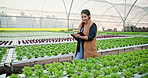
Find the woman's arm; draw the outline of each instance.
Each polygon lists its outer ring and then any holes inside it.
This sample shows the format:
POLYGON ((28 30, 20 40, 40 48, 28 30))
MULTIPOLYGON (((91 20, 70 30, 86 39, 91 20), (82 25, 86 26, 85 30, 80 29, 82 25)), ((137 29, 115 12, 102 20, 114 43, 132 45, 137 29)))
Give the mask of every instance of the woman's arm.
POLYGON ((73 34, 76 38, 80 38, 87 41, 92 41, 96 35, 97 29, 97 28, 96 24, 93 24, 90 29, 90 32, 88 36, 82 36, 78 34, 73 34))
POLYGON ((96 35, 97 31, 97 27, 95 23, 91 26, 90 31, 88 37, 88 41, 92 41, 96 35))

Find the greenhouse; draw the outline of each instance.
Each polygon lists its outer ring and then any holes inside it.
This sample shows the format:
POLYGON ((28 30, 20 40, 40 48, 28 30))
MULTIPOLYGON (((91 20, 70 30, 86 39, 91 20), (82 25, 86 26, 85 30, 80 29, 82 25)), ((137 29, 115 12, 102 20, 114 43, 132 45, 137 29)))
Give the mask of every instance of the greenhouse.
POLYGON ((148 78, 148 59, 147 61, 148 53, 148 7, 147 0, 20 0, 2 0, 0 3, 0 78, 148 78))

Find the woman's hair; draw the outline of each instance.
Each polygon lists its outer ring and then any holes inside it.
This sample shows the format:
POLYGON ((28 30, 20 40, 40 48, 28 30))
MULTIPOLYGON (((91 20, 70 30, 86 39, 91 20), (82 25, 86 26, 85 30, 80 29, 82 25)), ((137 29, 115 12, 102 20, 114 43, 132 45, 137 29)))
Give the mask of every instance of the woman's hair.
POLYGON ((88 9, 84 9, 81 11, 81 15, 83 13, 87 15, 88 16, 90 16, 91 13, 90 12, 88 9))

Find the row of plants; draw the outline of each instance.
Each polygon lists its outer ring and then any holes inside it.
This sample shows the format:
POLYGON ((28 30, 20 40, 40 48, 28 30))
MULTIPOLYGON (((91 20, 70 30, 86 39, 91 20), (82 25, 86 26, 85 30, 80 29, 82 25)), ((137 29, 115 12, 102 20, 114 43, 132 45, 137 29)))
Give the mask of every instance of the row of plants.
MULTIPOLYGON (((42 45, 30 46, 16 47, 15 50, 17 56, 16 59, 18 60, 22 60, 24 57, 29 59, 34 58, 42 57, 46 56, 50 56, 55 55, 55 56, 59 54, 63 55, 65 54, 74 53, 76 48, 76 42, 72 42, 74 43, 62 43, 56 44, 42 45)), ((97 43, 97 49, 100 50, 115 48, 120 47, 130 46, 134 45, 147 44, 148 42, 148 37, 139 37, 135 38, 130 38, 114 39, 98 40, 97 43)))
POLYGON ((0 41, 0 45, 5 45, 3 46, 7 45, 11 45, 13 41, 0 41))
MULTIPOLYGON (((18 44, 30 44, 41 43, 45 43, 58 42, 71 41, 75 41, 74 38, 50 38, 48 39, 34 39, 26 40, 22 40, 18 41, 18 44)), ((97 40, 99 38, 106 38, 119 37, 124 37, 126 36, 121 36, 107 35, 103 35, 101 36, 97 36, 97 40)))
POLYGON ((30 46, 16 47, 15 51, 17 56, 16 59, 18 60, 22 60, 24 56, 25 58, 25 55, 28 59, 42 57, 47 56, 51 57, 49 56, 55 55, 55 56, 59 54, 64 55, 65 54, 69 54, 71 52, 72 53, 73 52, 74 54, 76 46, 76 45, 75 41, 74 43, 64 43, 54 44, 44 45, 30 46))
MULTIPOLYGON (((44 39, 32 39, 22 40, 18 40, 18 44, 20 45, 23 44, 27 44, 25 45, 30 44, 43 43, 53 43, 54 41, 54 43, 58 42, 62 42, 75 41, 74 38, 48 38, 44 39)), ((99 38, 107 38, 120 37, 127 37, 125 36, 121 36, 107 35, 101 35, 103 36, 99 36, 95 37, 98 39, 99 38)), ((13 41, 12 40, 8 41, 3 40, 5 41, 0 41, 0 45, 6 46, 7 45, 12 45, 13 43, 13 41)))
POLYGON ((110 35, 108 34, 113 35, 143 35, 147 36, 148 34, 147 32, 102 32, 104 31, 100 32, 102 31, 96 33, 101 34, 105 34, 110 35))
POLYGON ((101 50, 100 49, 102 50, 107 49, 122 47, 129 46, 137 45, 146 44, 148 43, 148 37, 136 37, 134 38, 123 38, 121 39, 117 38, 119 39, 114 39, 102 40, 98 40, 97 43, 97 49, 101 50))
POLYGON ((1 63, 3 58, 7 52, 7 48, 4 48, 0 47, 0 63, 1 63))
POLYGON ((74 41, 74 38, 51 38, 47 39, 38 39, 24 40, 18 41, 18 44, 31 44, 40 43, 44 43, 57 42, 70 41, 74 41))
MULTIPOLYGON (((90 58, 85 59, 87 60, 80 59, 82 60, 72 60, 72 63, 68 62, 58 63, 54 62, 51 64, 45 64, 43 68, 42 65, 37 64, 32 67, 28 67, 26 66, 22 69, 23 73, 21 74, 24 74, 26 78, 60 78, 64 76, 70 77, 73 78, 131 78, 136 76, 136 74, 137 74, 144 77, 148 76, 148 59, 147 61, 148 53, 148 49, 144 49, 146 50, 128 52, 123 52, 118 55, 105 55, 100 57, 90 58), (145 74, 147 75, 144 75, 145 74)), ((9 77, 12 78, 19 78, 21 77, 17 74, 13 74, 9 77)))

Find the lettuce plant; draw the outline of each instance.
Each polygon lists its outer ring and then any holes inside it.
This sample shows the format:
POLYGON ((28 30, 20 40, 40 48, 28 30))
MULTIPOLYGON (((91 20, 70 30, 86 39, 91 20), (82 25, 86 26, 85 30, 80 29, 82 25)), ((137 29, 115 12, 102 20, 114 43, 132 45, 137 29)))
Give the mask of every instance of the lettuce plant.
POLYGON ((64 69, 66 70, 67 77, 68 76, 72 76, 76 71, 76 70, 69 68, 64 69))
POLYGON ((93 68, 93 65, 92 64, 89 64, 85 65, 85 66, 87 70, 87 71, 91 72, 93 68))
POLYGON ((45 74, 44 73, 43 69, 37 69, 39 70, 35 70, 34 72, 37 77, 43 77, 41 76, 45 74))
POLYGON ((101 75, 101 72, 97 70, 96 70, 92 71, 92 73, 93 77, 97 77, 97 76, 101 75))
POLYGON ((13 74, 9 77, 12 78, 19 78, 21 77, 17 75, 19 74, 13 74))
POLYGON ((39 78, 36 76, 30 76, 27 78, 39 78))
POLYGON ((84 70, 80 67, 76 68, 77 73, 79 74, 84 70))
POLYGON ((118 67, 119 69, 119 71, 123 71, 123 69, 127 69, 127 66, 125 65, 120 64, 118 67))
POLYGON ((104 75, 108 75, 112 72, 106 68, 105 68, 100 71, 103 71, 104 75))
POLYGON ((52 76, 47 75, 49 74, 45 74, 40 77, 41 78, 52 78, 52 76))
POLYGON ((111 74, 111 78, 120 78, 122 77, 118 74, 113 73, 115 74, 111 74))
POLYGON ((91 74, 88 72, 85 71, 81 73, 81 78, 91 78, 91 74))
POLYGON ((128 71, 124 71, 123 73, 122 71, 122 76, 126 78, 130 78, 134 76, 134 74, 128 71))
POLYGON ((21 70, 23 70, 23 74, 27 77, 28 77, 32 76, 33 72, 31 67, 26 67, 26 66, 21 70))
POLYGON ((111 69, 113 73, 117 73, 119 70, 119 68, 117 67, 110 67, 110 69, 111 69))
POLYGON ((138 73, 137 68, 129 68, 125 71, 128 71, 134 74, 138 73))
POLYGON ((55 70, 54 73, 55 78, 60 78, 64 75, 62 71, 55 70))
POLYGON ((81 78, 80 75, 74 74, 73 73, 72 78, 81 78))

